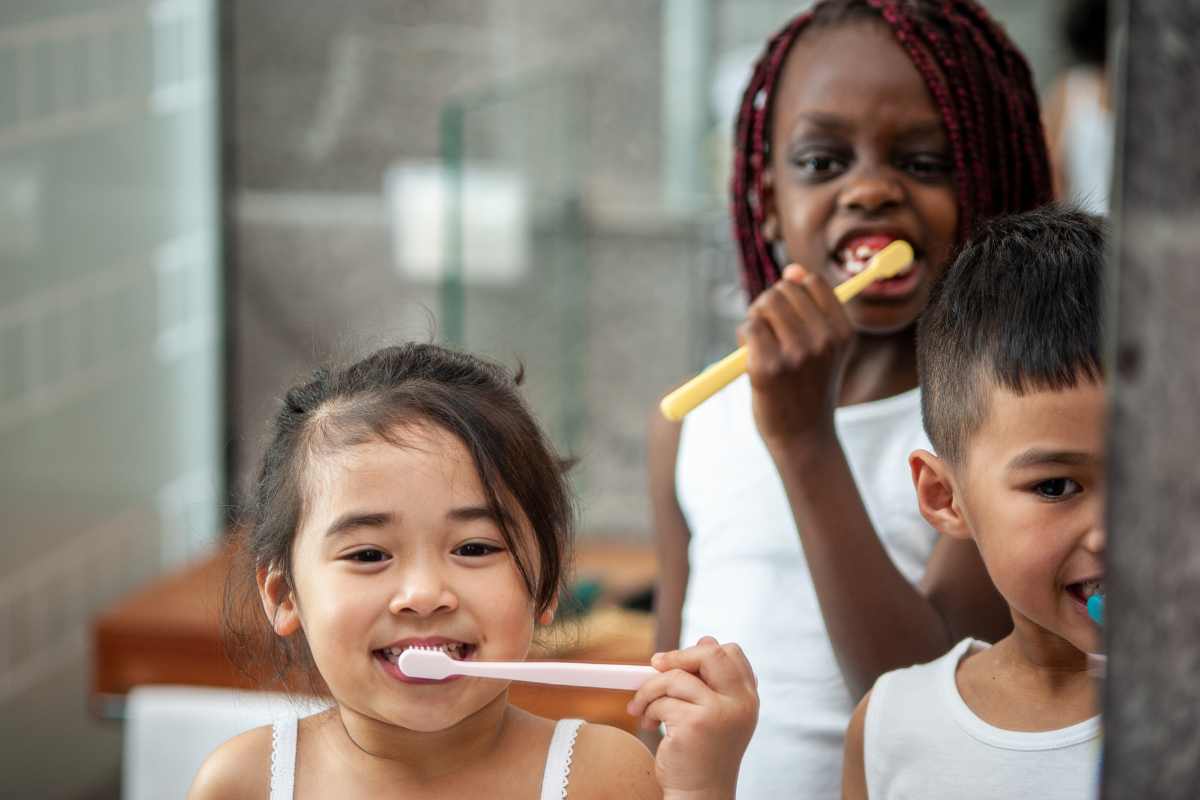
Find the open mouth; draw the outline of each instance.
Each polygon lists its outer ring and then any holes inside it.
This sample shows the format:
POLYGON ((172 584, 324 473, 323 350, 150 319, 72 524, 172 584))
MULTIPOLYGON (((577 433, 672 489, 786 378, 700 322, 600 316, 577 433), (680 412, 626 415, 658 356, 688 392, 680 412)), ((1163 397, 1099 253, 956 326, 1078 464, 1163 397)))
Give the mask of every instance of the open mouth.
MULTIPOLYGON (((845 241, 842 246, 831 254, 837 270, 841 274, 839 282, 849 279, 865 270, 874 256, 888 245, 899 237, 888 234, 868 234, 855 236, 845 241)), ((909 293, 919 282, 919 265, 921 254, 916 251, 913 262, 896 275, 883 280, 877 281, 863 290, 862 294, 867 296, 892 297, 909 293)))
POLYGON ((1076 602, 1086 607, 1089 599, 1093 596, 1098 596, 1103 597, 1105 593, 1104 586, 1104 581, 1102 577, 1097 577, 1076 582, 1066 585, 1066 590, 1076 602))
POLYGON ((440 680, 431 680, 410 677, 401 672, 397 665, 397 660, 404 651, 412 647, 435 648, 441 650, 454 660, 469 660, 477 650, 477 645, 459 641, 443 639, 433 640, 423 640, 415 639, 394 644, 390 646, 374 650, 373 655, 389 675, 405 683, 422 684, 434 684, 457 680, 459 675, 440 680))

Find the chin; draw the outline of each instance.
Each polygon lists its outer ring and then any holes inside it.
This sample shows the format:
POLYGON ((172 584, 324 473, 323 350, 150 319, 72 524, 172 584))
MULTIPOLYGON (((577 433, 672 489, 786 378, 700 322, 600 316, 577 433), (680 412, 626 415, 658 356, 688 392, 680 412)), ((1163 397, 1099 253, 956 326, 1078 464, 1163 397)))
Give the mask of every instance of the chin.
POLYGON ((454 727, 478 711, 486 704, 481 704, 476 708, 473 703, 471 708, 441 706, 430 704, 414 704, 398 709, 390 709, 383 715, 383 720, 392 725, 420 733, 433 733, 447 730, 454 727))
POLYGON ((851 315, 851 321, 855 330, 860 336, 879 337, 886 337, 898 335, 912 329, 916 322, 917 314, 906 314, 898 316, 894 314, 878 314, 869 313, 851 315))
POLYGON ((1104 642, 1102 637, 1098 631, 1094 633, 1078 635, 1073 636, 1067 639, 1070 643, 1083 653, 1096 655, 1104 653, 1104 642))

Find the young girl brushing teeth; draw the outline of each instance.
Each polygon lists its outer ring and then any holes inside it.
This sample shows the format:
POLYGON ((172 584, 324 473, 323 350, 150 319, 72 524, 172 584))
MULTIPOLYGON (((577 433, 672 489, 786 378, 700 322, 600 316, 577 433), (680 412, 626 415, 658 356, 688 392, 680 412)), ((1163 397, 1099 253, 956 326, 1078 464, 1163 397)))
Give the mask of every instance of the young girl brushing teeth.
POLYGON ((732 797, 740 760, 758 712, 754 676, 739 649, 709 639, 687 650, 656 655, 652 665, 661 670, 634 695, 629 708, 649 725, 665 723, 670 732, 655 760, 632 735, 606 726, 542 719, 509 705, 506 682, 468 677, 431 681, 407 677, 395 662, 407 647, 439 647, 455 660, 512 661, 525 659, 537 627, 553 620, 572 532, 572 507, 559 463, 516 391, 515 379, 494 365, 429 344, 384 349, 340 372, 317 371, 312 381, 288 391, 256 488, 256 508, 240 552, 246 577, 257 590, 280 668, 304 670, 333 697, 331 709, 305 719, 252 730, 223 744, 204 764, 192 787, 191 798, 265 797, 546 798, 732 797))

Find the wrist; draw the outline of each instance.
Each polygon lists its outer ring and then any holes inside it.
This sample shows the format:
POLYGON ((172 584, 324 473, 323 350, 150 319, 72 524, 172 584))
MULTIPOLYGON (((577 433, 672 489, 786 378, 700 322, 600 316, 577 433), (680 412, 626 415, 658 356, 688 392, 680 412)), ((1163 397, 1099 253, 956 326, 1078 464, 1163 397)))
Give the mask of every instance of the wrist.
POLYGON ((842 448, 831 419, 828 424, 808 429, 800 433, 764 437, 764 441, 771 456, 781 471, 789 467, 807 468, 814 464, 824 461, 842 448))

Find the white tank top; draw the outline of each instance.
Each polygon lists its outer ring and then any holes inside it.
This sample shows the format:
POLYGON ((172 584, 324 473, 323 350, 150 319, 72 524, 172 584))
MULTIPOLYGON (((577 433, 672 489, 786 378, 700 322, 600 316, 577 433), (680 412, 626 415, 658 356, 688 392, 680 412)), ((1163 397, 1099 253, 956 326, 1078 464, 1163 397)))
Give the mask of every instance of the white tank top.
POLYGON ((1038 798, 1042 800, 1080 800, 1097 797, 1100 750, 1100 717, 1096 717, 1062 729, 1039 732, 1015 732, 994 727, 976 716, 962 699, 954 680, 958 664, 967 654, 989 646, 966 638, 947 654, 934 662, 885 674, 875 684, 867 710, 864 733, 864 762, 868 793, 872 800, 898 800, 918 797, 927 800, 1038 798))
MULTIPOLYGON (((541 800, 566 800, 574 744, 583 720, 575 719, 562 719, 556 723, 547 754, 540 796, 541 800)), ((297 739, 297 719, 293 717, 273 723, 270 786, 270 800, 292 800, 294 789, 294 775, 297 739)))
MULTIPOLYGON (((704 634, 741 644, 759 677, 760 718, 739 774, 738 797, 839 798, 844 733, 855 706, 834 657, 783 485, 753 420, 749 379, 743 376, 688 415, 683 425, 677 457, 676 492, 690 530, 688 584, 683 607, 681 645, 691 645, 704 634)), ((919 514, 907 462, 911 450, 930 447, 920 423, 920 392, 914 390, 883 400, 837 409, 834 423, 869 516, 894 564, 911 583, 920 580, 937 535, 919 514)))

